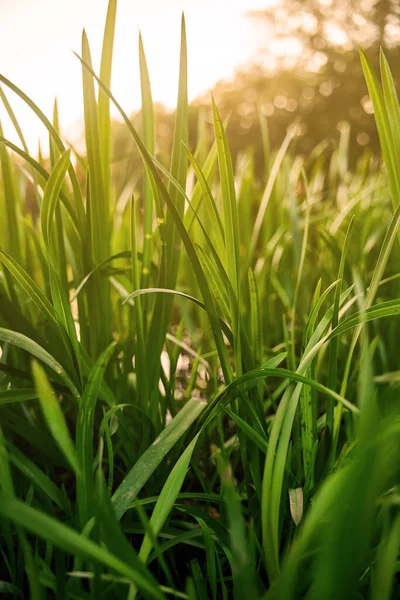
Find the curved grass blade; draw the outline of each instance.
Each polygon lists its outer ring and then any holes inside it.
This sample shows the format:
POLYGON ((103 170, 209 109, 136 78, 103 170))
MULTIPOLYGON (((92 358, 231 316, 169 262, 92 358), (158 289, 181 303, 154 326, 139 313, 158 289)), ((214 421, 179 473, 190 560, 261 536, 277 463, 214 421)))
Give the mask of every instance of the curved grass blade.
POLYGON ((161 433, 140 458, 127 475, 112 497, 114 509, 118 519, 121 519, 125 512, 131 507, 133 502, 143 486, 160 463, 169 451, 187 430, 205 408, 205 404, 197 400, 193 399, 188 402, 171 422, 161 433))
POLYGON ((48 426, 53 436, 64 455, 77 476, 81 476, 81 470, 74 444, 71 439, 67 425, 62 411, 60 405, 48 380, 44 370, 37 361, 32 360, 32 371, 38 395, 43 413, 48 426))
POLYGON ((45 350, 38 344, 29 338, 22 334, 2 328, 0 328, 0 340, 7 343, 14 345, 21 349, 26 351, 44 363, 57 374, 70 391, 79 404, 80 401, 80 396, 79 392, 70 378, 62 366, 45 350))

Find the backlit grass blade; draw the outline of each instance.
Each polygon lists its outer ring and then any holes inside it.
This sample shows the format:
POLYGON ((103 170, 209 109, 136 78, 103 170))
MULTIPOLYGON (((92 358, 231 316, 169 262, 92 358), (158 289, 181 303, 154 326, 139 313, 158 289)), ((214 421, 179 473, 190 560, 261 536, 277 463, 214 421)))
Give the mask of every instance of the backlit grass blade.
MULTIPOLYGON (((2 180, 5 195, 8 230, 9 245, 10 251, 17 261, 21 262, 22 256, 20 238, 20 200, 16 183, 13 164, 4 144, 0 143, 0 157, 2 180)), ((2 128, 0 124, 0 135, 3 136, 2 128)))
MULTIPOLYGON (((65 153, 65 148, 58 134, 48 119, 35 103, 21 90, 9 80, 0 74, 0 81, 10 89, 26 103, 38 117, 48 131, 60 151, 65 153)), ((75 200, 75 205, 77 216, 77 221, 79 224, 81 234, 84 234, 85 230, 85 214, 80 187, 72 163, 69 168, 69 172, 71 179, 75 200)))
POLYGON ((112 497, 115 513, 120 520, 127 509, 131 507, 133 502, 143 486, 168 452, 188 429, 200 414, 205 407, 205 404, 197 400, 191 399, 177 415, 169 425, 165 428, 126 476, 112 497))
POLYGON ((59 403, 43 369, 37 361, 32 361, 32 367, 33 375, 42 410, 48 426, 53 436, 67 460, 76 474, 80 476, 80 467, 74 444, 70 437, 67 425, 59 403))
POLYGON ((106 91, 120 113, 135 141, 138 147, 147 170, 152 176, 152 182, 155 186, 155 193, 159 193, 162 199, 166 202, 167 206, 173 217, 192 264, 199 286, 201 290, 215 340, 225 377, 230 380, 231 375, 231 371, 228 360, 225 347, 219 326, 219 322, 208 284, 203 271, 193 244, 181 218, 173 202, 170 197, 166 188, 161 180, 152 160, 130 120, 110 91, 105 87, 87 63, 83 63, 82 59, 78 57, 95 78, 101 87, 106 91))

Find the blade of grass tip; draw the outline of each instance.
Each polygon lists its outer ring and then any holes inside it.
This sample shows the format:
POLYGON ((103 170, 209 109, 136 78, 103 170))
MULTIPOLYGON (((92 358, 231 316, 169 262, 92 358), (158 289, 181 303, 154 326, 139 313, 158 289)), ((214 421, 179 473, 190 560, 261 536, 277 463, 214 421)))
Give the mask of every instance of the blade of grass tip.
POLYGON ((114 494, 112 499, 116 516, 120 519, 132 504, 140 490, 169 451, 188 429, 204 409, 206 405, 198 400, 192 399, 181 409, 177 415, 171 422, 161 433, 152 444, 144 453, 129 472, 114 494))
POLYGON ((152 183, 155 187, 155 194, 160 194, 160 196, 165 202, 174 219, 181 236, 195 273, 204 301, 220 359, 222 370, 227 381, 231 379, 231 368, 229 362, 225 345, 220 327, 220 323, 208 284, 193 244, 182 220, 169 194, 158 173, 151 156, 148 153, 141 139, 129 118, 111 92, 106 87, 96 75, 91 67, 80 57, 75 53, 77 57, 85 67, 95 78, 98 83, 106 92, 118 110, 129 131, 134 139, 139 150, 147 171, 151 176, 152 183))
MULTIPOLYGON (((8 100, 8 99, 1 86, 0 87, 0 97, 12 123, 20 140, 25 153, 29 155, 29 150, 24 136, 21 128, 13 110, 8 100)), ((36 198, 36 209, 38 210, 40 206, 40 199, 39 195, 37 191, 37 182, 35 170, 31 169, 32 178, 33 178, 35 198, 36 198)))
MULTIPOLYGON (((111 152, 111 134, 110 111, 110 100, 106 93, 100 88, 98 98, 98 107, 101 161, 104 189, 104 202, 108 208, 110 204, 110 174, 111 152)), ((114 40, 117 4, 117 0, 109 0, 104 33, 100 69, 100 77, 107 87, 110 87, 111 80, 114 40)))
POLYGON ((0 514, 27 530, 59 547, 67 552, 104 565, 132 581, 150 597, 159 600, 166 600, 160 588, 149 584, 147 580, 133 568, 103 548, 54 518, 18 500, 2 496, 0 504, 0 514))
MULTIPOLYGON (((153 102, 149 76, 143 43, 141 34, 139 32, 139 58, 141 89, 143 142, 150 155, 155 155, 154 113, 153 102)), ((150 269, 152 254, 153 203, 152 187, 147 174, 145 172, 143 183, 143 209, 144 213, 143 234, 143 258, 141 280, 141 287, 144 288, 148 287, 150 275, 150 269)))
POLYGON ((58 400, 55 395, 44 370, 37 361, 32 360, 32 370, 43 414, 50 430, 54 438, 76 475, 80 476, 81 472, 79 463, 74 444, 70 437, 68 428, 58 400))
MULTIPOLYGON (((339 316, 340 298, 346 258, 347 249, 349 237, 354 221, 354 215, 349 224, 344 241, 338 272, 337 279, 339 282, 336 287, 334 301, 334 306, 332 318, 332 330, 338 326, 339 320, 339 316)), ((338 337, 336 337, 330 342, 329 351, 328 378, 328 385, 332 390, 336 391, 337 381, 338 341, 338 337)), ((334 420, 334 404, 332 400, 328 398, 327 402, 326 417, 326 424, 331 436, 333 436, 334 420)), ((330 469, 333 467, 332 463, 330 460, 330 469)))
POLYGON ((225 131, 217 107, 212 97, 213 116, 218 158, 221 186, 224 226, 226 261, 226 269, 229 280, 231 284, 232 292, 230 292, 230 304, 234 342, 236 374, 240 375, 242 371, 240 323, 239 307, 240 305, 240 264, 239 251, 240 247, 238 221, 237 204, 234 180, 234 175, 231 156, 225 131))
POLYGON ((76 431, 76 447, 82 469, 83 477, 78 479, 77 484, 77 500, 81 527, 82 529, 92 515, 93 516, 94 497, 93 474, 93 462, 94 422, 96 405, 101 388, 105 371, 116 349, 116 344, 114 341, 100 356, 89 375, 88 381, 85 387, 79 409, 76 431))
MULTIPOLYGON (((41 121, 57 144, 57 146, 61 152, 65 152, 65 148, 58 134, 48 119, 35 103, 21 90, 9 80, 0 74, 0 81, 10 89, 26 103, 41 121)), ((79 227, 80 234, 84 237, 86 228, 84 207, 79 183, 74 169, 72 164, 70 164, 69 170, 75 201, 77 220, 79 227)))
MULTIPOLYGON (((4 192, 6 201, 7 227, 8 232, 10 252, 18 262, 22 262, 20 235, 20 202, 16 180, 11 159, 4 144, 0 143, 0 158, 4 192)), ((0 123, 0 135, 3 136, 3 131, 0 123)))

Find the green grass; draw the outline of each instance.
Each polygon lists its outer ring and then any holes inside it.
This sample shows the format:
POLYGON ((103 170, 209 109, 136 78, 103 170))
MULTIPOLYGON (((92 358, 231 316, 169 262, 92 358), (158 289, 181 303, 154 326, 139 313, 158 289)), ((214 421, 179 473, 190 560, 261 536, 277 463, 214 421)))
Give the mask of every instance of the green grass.
POLYGON ((381 83, 363 52, 361 58, 382 147, 383 163, 367 152, 350 171, 348 131, 332 144, 323 142, 307 157, 295 153, 296 125, 284 136, 279 150, 270 152, 266 122, 260 111, 260 133, 265 151, 265 172, 256 176, 252 151, 244 148, 233 165, 229 144, 229 127, 211 100, 209 124, 201 113, 197 139, 189 139, 185 24, 182 19, 179 89, 171 156, 157 156, 157 133, 143 39, 138 39, 143 109, 132 122, 110 90, 117 1, 109 0, 99 75, 93 71, 88 39, 83 32, 80 56, 85 121, 86 157, 79 156, 60 137, 56 104, 52 123, 20 89, 0 74, 0 96, 21 141, 17 146, 0 136, 0 350, 0 590, 5 597, 38 599, 143 598, 227 599, 366 598, 385 600, 398 596, 399 548, 400 427, 398 342, 400 305, 399 241, 400 209, 400 110, 389 66, 381 56, 381 83), (31 156, 11 106, 15 94, 28 104, 50 136, 50 158, 31 156), (127 181, 127 174, 113 158, 111 103, 116 106, 143 164, 127 181))

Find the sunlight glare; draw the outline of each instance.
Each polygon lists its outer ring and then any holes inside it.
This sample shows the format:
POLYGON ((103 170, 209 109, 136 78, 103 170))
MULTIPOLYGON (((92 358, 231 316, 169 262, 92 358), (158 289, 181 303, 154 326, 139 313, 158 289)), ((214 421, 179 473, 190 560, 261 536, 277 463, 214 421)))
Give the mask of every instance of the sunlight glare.
MULTIPOLYGON (((151 81, 154 101, 163 103, 167 108, 173 108, 176 102, 179 61, 179 47, 181 12, 185 13, 187 29, 189 72, 189 100, 204 93, 219 80, 232 78, 237 67, 245 64, 255 56, 260 41, 254 33, 254 23, 244 15, 247 11, 276 6, 278 0, 204 0, 200 3, 189 0, 148 0, 145 4, 133 3, 129 0, 118 0, 112 84, 112 91, 127 113, 140 109, 141 101, 137 45, 139 28, 142 33, 151 81)), ((54 99, 57 95, 62 132, 72 142, 77 142, 81 136, 82 107, 81 74, 79 62, 70 50, 80 53, 81 33, 84 26, 88 35, 95 70, 98 70, 104 24, 108 0, 37 0, 34 4, 28 0, 13 0, 13 2, 0 2, 0 53, 2 57, 1 72, 30 96, 51 120, 54 99)), ((48 148, 46 131, 36 116, 23 103, 4 87, 23 130, 30 150, 36 153, 38 137, 44 149, 48 148)), ((3 106, 0 106, 0 116, 6 136, 15 143, 20 143, 3 106)), ((112 107, 112 116, 118 117, 117 111, 112 107)))

